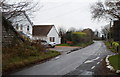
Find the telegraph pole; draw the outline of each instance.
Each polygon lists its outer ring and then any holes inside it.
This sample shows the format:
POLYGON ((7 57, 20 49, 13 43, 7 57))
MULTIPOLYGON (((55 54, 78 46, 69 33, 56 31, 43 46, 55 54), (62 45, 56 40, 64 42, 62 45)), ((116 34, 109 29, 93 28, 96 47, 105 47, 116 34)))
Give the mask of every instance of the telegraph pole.
POLYGON ((110 29, 109 38, 111 46, 112 46, 112 41, 111 43, 112 39, 112 31, 111 33, 112 24, 113 20, 111 18, 110 21, 110 29))

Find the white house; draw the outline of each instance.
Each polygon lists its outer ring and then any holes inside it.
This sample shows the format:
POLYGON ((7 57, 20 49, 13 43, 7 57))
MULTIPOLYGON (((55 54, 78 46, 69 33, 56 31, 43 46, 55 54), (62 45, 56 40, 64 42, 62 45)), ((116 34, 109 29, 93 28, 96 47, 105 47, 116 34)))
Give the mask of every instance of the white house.
POLYGON ((45 40, 51 42, 55 42, 56 44, 60 44, 61 43, 61 39, 54 25, 34 25, 33 28, 32 37, 33 35, 32 39, 35 40, 45 40))
MULTIPOLYGON (((17 31, 22 34, 28 37, 32 40, 45 40, 49 42, 55 42, 56 44, 60 44, 61 42, 61 38, 60 38, 58 33, 54 25, 33 25, 33 24, 28 16, 25 11, 21 11, 22 13, 14 18, 9 19, 12 23, 13 26, 16 30, 17 31)), ((8 17, 9 17, 9 13, 8 15, 5 16, 8 17)))
MULTIPOLYGON (((28 16, 25 11, 21 11, 21 14, 17 16, 16 16, 13 18, 8 19, 11 21, 13 26, 16 30, 17 31, 30 38, 32 38, 32 28, 33 24, 28 16)), ((5 16, 8 17, 9 17, 9 13, 8 15, 5 16)))

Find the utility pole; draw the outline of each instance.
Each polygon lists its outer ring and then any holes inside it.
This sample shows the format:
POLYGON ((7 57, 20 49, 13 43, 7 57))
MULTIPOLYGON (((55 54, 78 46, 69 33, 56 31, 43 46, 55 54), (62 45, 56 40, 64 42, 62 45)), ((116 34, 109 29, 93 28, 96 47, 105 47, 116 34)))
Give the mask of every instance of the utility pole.
POLYGON ((113 20, 111 19, 110 19, 110 29, 109 38, 111 46, 112 46, 112 31, 111 33, 112 24, 113 20))

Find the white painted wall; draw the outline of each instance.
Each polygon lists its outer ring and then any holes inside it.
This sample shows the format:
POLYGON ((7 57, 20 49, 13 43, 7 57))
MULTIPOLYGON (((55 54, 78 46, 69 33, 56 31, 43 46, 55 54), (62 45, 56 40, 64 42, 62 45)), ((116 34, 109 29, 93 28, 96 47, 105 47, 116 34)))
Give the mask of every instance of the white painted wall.
POLYGON ((32 26, 34 26, 30 24, 30 23, 24 14, 23 15, 23 12, 21 16, 17 16, 16 18, 10 20, 14 23, 13 24, 14 28, 18 31, 21 31, 25 34, 31 38, 32 38, 32 26), (27 31, 27 26, 29 26, 29 31, 27 31), (22 30, 20 29, 21 25, 23 26, 22 30), (18 25, 18 29, 16 29, 17 23, 18 25), (20 22, 17 22, 18 21, 20 22))
POLYGON ((32 40, 44 40, 48 41, 47 37, 45 36, 34 36, 33 35, 32 40))
POLYGON ((54 25, 50 31, 47 36, 36 36, 32 37, 32 40, 45 40, 49 42, 50 42, 50 37, 55 37, 55 43, 57 44, 61 44, 61 39, 58 34, 56 29, 54 25))
POLYGON ((55 37, 55 43, 57 44, 61 44, 61 39, 58 34, 56 29, 54 25, 50 31, 47 36, 47 40, 50 41, 50 37, 55 37))
POLYGON ((31 24, 28 20, 24 14, 23 12, 21 16, 17 16, 16 18, 12 19, 11 18, 12 24, 17 31, 21 31, 23 32, 25 34, 31 38, 29 39, 36 40, 45 40, 49 42, 50 42, 50 37, 55 37, 55 43, 57 44, 61 44, 61 39, 58 34, 56 29, 54 25, 50 31, 47 36, 34 36, 33 38, 32 33, 32 28, 33 24, 32 26, 31 24), (29 27, 29 32, 27 29, 28 25, 29 27), (16 29, 16 27, 18 24, 18 29, 16 29), (22 29, 22 31, 21 28, 21 24, 23 26, 22 29), (20 22, 17 22, 18 21, 20 22))

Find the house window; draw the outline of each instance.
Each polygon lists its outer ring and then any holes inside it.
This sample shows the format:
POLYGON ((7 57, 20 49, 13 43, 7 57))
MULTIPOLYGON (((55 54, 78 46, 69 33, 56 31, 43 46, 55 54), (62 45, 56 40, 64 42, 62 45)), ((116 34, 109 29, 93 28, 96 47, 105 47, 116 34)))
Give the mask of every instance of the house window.
POLYGON ((27 26, 27 31, 29 31, 29 26, 27 26))
POLYGON ((16 30, 18 30, 18 24, 16 24, 16 30))
POLYGON ((55 37, 50 37, 50 42, 55 42, 55 37))

